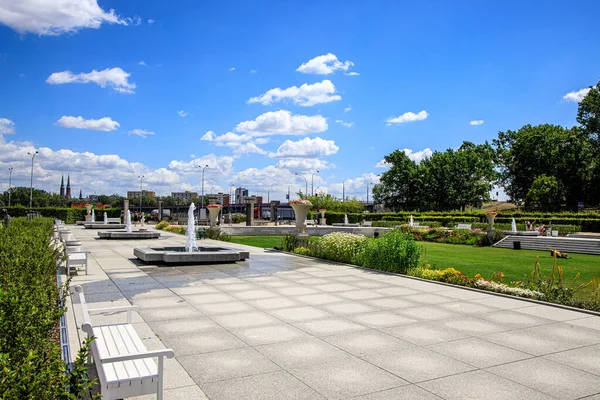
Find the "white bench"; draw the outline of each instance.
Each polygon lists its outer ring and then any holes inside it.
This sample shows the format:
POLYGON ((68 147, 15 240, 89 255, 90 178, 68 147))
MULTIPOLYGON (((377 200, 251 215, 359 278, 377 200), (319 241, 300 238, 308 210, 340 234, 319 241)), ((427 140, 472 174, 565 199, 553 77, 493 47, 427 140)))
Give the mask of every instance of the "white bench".
POLYGON ((120 217, 110 218, 111 217, 107 218, 107 221, 110 225, 110 223, 121 224, 121 219, 120 217))
POLYGON ((315 224, 314 220, 310 220, 308 218, 305 222, 306 227, 307 226, 310 225, 315 226, 315 224))
POLYGON ((473 229, 470 227, 473 225, 469 224, 458 224, 455 229, 464 229, 469 230, 473 229))
POLYGON ((83 267, 87 276, 88 272, 88 257, 89 251, 85 251, 81 246, 64 246, 65 253, 66 259, 66 264, 65 268, 66 270, 66 275, 70 275, 71 268, 76 272, 78 267, 83 267))
POLYGON ((372 221, 368 221, 364 220, 362 222, 362 226, 367 227, 372 227, 372 221))
POLYGON ((131 324, 132 320, 131 312, 138 308, 134 306, 129 306, 95 309, 88 309, 81 286, 76 286, 75 290, 79 295, 83 316, 82 330, 90 337, 95 337, 91 344, 91 355, 96 366, 102 399, 111 400, 156 393, 158 400, 163 400, 164 357, 173 358, 175 353, 170 349, 148 351, 131 324), (88 314, 112 312, 110 313, 127 311, 127 323, 98 326, 93 326, 88 314), (154 358, 158 358, 158 363, 154 362, 154 358))

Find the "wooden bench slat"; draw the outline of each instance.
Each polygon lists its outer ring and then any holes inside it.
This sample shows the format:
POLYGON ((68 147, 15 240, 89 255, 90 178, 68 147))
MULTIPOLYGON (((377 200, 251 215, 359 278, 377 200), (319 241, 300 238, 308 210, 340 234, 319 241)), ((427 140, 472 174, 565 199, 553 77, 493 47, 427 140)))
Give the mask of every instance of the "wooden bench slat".
POLYGON ((113 363, 104 363, 100 361, 102 359, 110 355, 108 349, 107 342, 102 327, 94 327, 93 330, 96 340, 97 357, 96 364, 98 368, 102 368, 104 372, 106 379, 106 387, 113 387, 112 382, 118 381, 118 377, 117 372, 113 363))
MULTIPOLYGON (((132 340, 133 345, 138 352, 144 352, 147 350, 145 346, 135 331, 132 325, 128 324, 129 325, 124 325, 124 329, 128 331, 129 336, 132 340)), ((150 376, 158 376, 158 369, 156 364, 153 359, 145 358, 140 361, 143 361, 147 369, 150 376)))
MULTIPOLYGON (((113 363, 102 363, 105 365, 112 364, 114 368, 116 375, 116 379, 111 383, 109 379, 109 385, 113 385, 120 386, 124 384, 130 385, 131 383, 125 367, 123 362, 115 362, 113 363)), ((115 356, 120 354, 116 345, 115 339, 112 335, 112 333, 109 326, 103 326, 101 328, 104 335, 105 343, 107 347, 107 352, 111 355, 115 356)))
MULTIPOLYGON (((128 327, 134 328, 128 324, 126 325, 118 325, 117 328, 121 336, 123 343, 129 354, 133 354, 147 351, 145 345, 140 348, 134 343, 138 336, 135 331, 131 332, 128 327)), ((153 381, 157 373, 156 365, 152 359, 141 359, 137 360, 132 360, 136 369, 138 378, 143 381, 148 379, 153 381), (147 364, 151 364, 154 368, 149 368, 147 364)))
MULTIPOLYGON (((119 355, 131 354, 124 342, 125 338, 123 338, 122 333, 119 328, 119 325, 111 325, 109 327, 112 337, 115 342, 119 355)), ((133 361, 123 361, 122 364, 127 373, 127 377, 126 378, 130 385, 132 384, 132 381, 141 380, 141 377, 137 367, 133 361)), ((121 381, 125 380, 124 376, 121 381)))

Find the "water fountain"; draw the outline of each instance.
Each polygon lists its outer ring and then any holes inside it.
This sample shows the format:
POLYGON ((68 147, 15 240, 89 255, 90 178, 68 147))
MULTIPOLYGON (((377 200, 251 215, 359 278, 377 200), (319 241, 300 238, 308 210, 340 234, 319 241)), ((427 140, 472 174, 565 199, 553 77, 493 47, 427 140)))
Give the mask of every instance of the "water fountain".
POLYGON ((100 239, 117 239, 121 240, 126 239, 155 239, 160 238, 161 234, 160 232, 153 230, 149 230, 140 228, 139 230, 135 231, 132 230, 131 216, 131 212, 127 211, 125 214, 125 224, 108 224, 109 227, 125 228, 125 230, 118 230, 97 232, 100 239))
POLYGON ((131 211, 127 210, 126 215, 126 232, 130 233, 132 232, 131 215, 131 211))
POLYGON ((409 223, 409 227, 412 227, 410 228, 414 227, 414 222, 413 217, 414 216, 410 215, 409 223))
POLYGON ((91 222, 94 223, 96 222, 95 217, 95 213, 94 209, 92 209, 91 216, 91 222))
POLYGON ((516 222, 515 218, 512 218, 511 229, 512 232, 516 232, 518 231, 517 228, 516 222))
POLYGON ((108 224, 108 219, 107 212, 104 212, 104 224, 108 224))
POLYGON ((134 248, 134 255, 139 259, 147 263, 151 263, 171 265, 184 264, 219 263, 242 261, 249 258, 249 252, 236 249, 217 246, 197 246, 194 211, 197 208, 193 202, 188 209, 188 220, 185 237, 186 241, 184 246, 178 247, 156 247, 134 248))
POLYGON ((126 224, 121 224, 109 223, 108 216, 106 212, 104 212, 104 217, 101 223, 95 221, 95 214, 93 208, 91 211, 91 219, 90 217, 91 222, 84 222, 83 225, 85 229, 121 229, 125 228, 126 224))

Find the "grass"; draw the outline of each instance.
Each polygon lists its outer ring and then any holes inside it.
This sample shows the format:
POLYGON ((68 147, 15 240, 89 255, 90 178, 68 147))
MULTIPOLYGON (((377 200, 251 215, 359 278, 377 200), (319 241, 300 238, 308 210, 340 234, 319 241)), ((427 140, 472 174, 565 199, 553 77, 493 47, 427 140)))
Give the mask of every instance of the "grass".
POLYGON ((262 248, 273 248, 277 246, 281 246, 281 242, 284 236, 231 236, 231 242, 234 243, 252 246, 262 248))
MULTIPOLYGON (((504 282, 508 282, 523 280, 525 274, 529 274, 533 270, 537 256, 539 256, 542 272, 547 275, 551 274, 553 260, 549 251, 517 250, 488 247, 477 247, 462 245, 445 244, 426 242, 419 242, 425 250, 424 259, 432 266, 440 268, 454 268, 471 277, 479 273, 485 279, 491 278, 495 272, 501 272, 505 274, 504 282)), ((600 271, 600 256, 583 254, 570 253, 571 259, 559 259, 557 264, 563 267, 565 281, 570 284, 579 272, 581 275, 578 284, 586 283, 599 275, 600 271)), ((586 298, 589 290, 582 290, 580 298, 586 298)))

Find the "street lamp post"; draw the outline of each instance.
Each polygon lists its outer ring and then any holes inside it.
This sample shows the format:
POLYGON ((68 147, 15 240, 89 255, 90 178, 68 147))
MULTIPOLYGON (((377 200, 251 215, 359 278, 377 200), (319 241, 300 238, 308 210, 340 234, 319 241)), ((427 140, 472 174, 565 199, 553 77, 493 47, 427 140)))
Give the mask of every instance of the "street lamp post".
POLYGON ((342 185, 343 185, 342 187, 343 191, 342 196, 342 202, 346 201, 345 200, 345 183, 346 179, 344 179, 342 185))
POLYGON ((311 196, 314 196, 314 175, 320 172, 318 169, 316 172, 311 175, 311 196))
POLYGON ((34 159, 35 155, 39 154, 39 151, 36 151, 33 153, 28 152, 27 154, 32 156, 31 172, 30 185, 30 202, 29 206, 30 210, 32 208, 32 204, 33 176, 34 159))
MULTIPOLYGON (((205 167, 200 166, 198 167, 202 169, 202 178, 201 197, 201 210, 204 206, 204 177, 205 169, 208 168, 208 165, 203 166, 205 167)), ((199 220, 201 216, 201 211, 199 211, 199 220)))
POLYGON ((372 184, 371 182, 367 182, 367 207, 369 203, 369 185, 373 185, 372 184))
POLYGON ((305 181, 305 196, 309 193, 307 193, 308 191, 308 182, 306 178, 307 177, 303 177, 305 176, 298 174, 300 173, 295 173, 295 175, 302 177, 305 181))
POLYGON ((140 216, 142 212, 142 208, 143 190, 143 178, 146 176, 142 175, 137 177, 140 179, 140 216))
POLYGON ((8 205, 10 208, 11 204, 11 191, 12 193, 11 185, 12 175, 13 167, 10 167, 8 168, 9 172, 9 194, 8 205))

